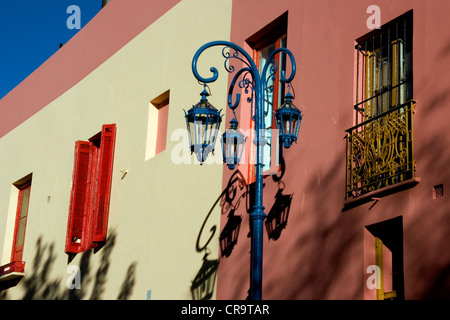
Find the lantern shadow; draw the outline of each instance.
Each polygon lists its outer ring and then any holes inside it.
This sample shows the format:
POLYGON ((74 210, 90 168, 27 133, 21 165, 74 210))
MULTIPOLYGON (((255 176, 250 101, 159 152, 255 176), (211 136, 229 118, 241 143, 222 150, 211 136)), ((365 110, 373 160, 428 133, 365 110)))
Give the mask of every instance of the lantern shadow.
MULTIPOLYGON (((243 219, 243 216, 237 213, 242 212, 251 213, 255 204, 255 183, 247 184, 245 178, 239 170, 235 170, 230 177, 226 186, 211 207, 205 218, 201 227, 197 238, 196 247, 196 252, 204 252, 201 266, 193 280, 190 288, 193 300, 207 300, 211 299, 213 295, 219 262, 220 258, 212 260, 207 258, 210 253, 209 244, 213 240, 218 227, 214 225, 209 229, 210 233, 209 237, 203 245, 200 243, 209 218, 218 205, 221 207, 221 215, 227 215, 227 219, 225 225, 221 231, 219 236, 220 252, 220 257, 225 258, 229 257, 237 244, 243 219)), ((285 163, 281 156, 280 170, 277 174, 264 177, 263 189, 271 181, 266 180, 270 178, 277 186, 277 191, 271 208, 266 219, 266 230, 268 234, 269 240, 278 240, 287 225, 293 194, 284 194, 285 185, 282 179, 285 172, 285 163)), ((248 237, 251 237, 252 224, 249 222, 249 232, 248 237)))
POLYGON ((269 240, 278 240, 281 234, 282 230, 286 228, 290 210, 293 194, 283 194, 282 192, 284 188, 279 188, 275 196, 275 201, 267 216, 265 224, 269 240))
POLYGON ((234 247, 237 243, 239 233, 242 220, 241 216, 234 215, 235 210, 231 210, 226 224, 221 233, 219 239, 222 257, 223 256, 229 257, 234 247))
POLYGON ((281 232, 286 228, 293 196, 293 194, 283 194, 283 190, 285 189, 285 184, 282 179, 285 173, 286 168, 284 159, 280 156, 280 171, 276 174, 272 176, 272 180, 277 183, 277 190, 272 207, 270 209, 265 222, 267 232, 269 240, 278 240, 281 235, 281 232))
POLYGON ((227 230, 230 230, 230 235, 223 231, 220 236, 220 243, 222 251, 222 255, 227 252, 228 256, 231 252, 233 247, 237 241, 235 236, 239 233, 232 231, 236 226, 239 228, 241 217, 234 216, 234 211, 237 205, 232 202, 236 198, 238 186, 243 188, 242 181, 243 177, 237 170, 230 179, 227 187, 223 190, 214 203, 207 214, 198 233, 196 244, 196 252, 204 252, 202 264, 193 281, 190 288, 193 300, 208 300, 212 298, 215 284, 219 260, 209 260, 208 256, 211 252, 208 246, 214 237, 217 229, 217 225, 213 225, 210 229, 210 234, 207 240, 202 244, 203 234, 210 216, 218 205, 221 207, 221 215, 225 212, 229 212, 230 221, 227 230), (232 227, 229 226, 231 222, 232 227), (235 219, 231 218, 232 215, 235 219))
POLYGON ((191 288, 191 292, 193 300, 209 300, 212 298, 215 286, 219 261, 217 260, 210 260, 206 257, 210 254, 206 251, 203 258, 203 262, 197 274, 192 282, 191 288))
POLYGON ((236 170, 230 178, 226 187, 223 191, 220 197, 221 199, 221 214, 227 214, 227 222, 222 230, 219 238, 221 253, 221 257, 229 257, 237 243, 242 220, 242 216, 235 214, 240 206, 242 200, 247 200, 248 190, 249 186, 246 186, 245 179, 240 171, 236 170), (245 191, 240 194, 237 192, 245 189, 245 191))
MULTIPOLYGON (((226 187, 221 194, 221 199, 222 214, 228 214, 226 224, 222 230, 219 238, 222 257, 229 257, 237 243, 242 221, 242 216, 236 214, 243 200, 247 214, 251 214, 255 203, 255 183, 247 184, 245 179, 240 171, 236 170, 230 178, 226 187), (241 191, 240 195, 237 191, 241 191)), ((278 240, 287 225, 293 194, 284 194, 285 184, 282 179, 285 173, 285 162, 281 155, 280 168, 278 174, 264 176, 264 181, 263 188, 265 188, 269 178, 277 184, 277 190, 274 201, 265 221, 266 229, 269 240, 278 240)), ((246 237, 251 238, 252 232, 252 224, 249 219, 249 232, 246 237)))
POLYGON ((207 258, 210 253, 209 245, 217 230, 217 226, 213 225, 210 229, 210 235, 204 244, 201 244, 202 235, 211 214, 218 205, 221 207, 221 214, 228 214, 228 220, 226 225, 219 236, 220 246, 222 256, 229 256, 237 242, 237 237, 239 233, 242 217, 235 215, 236 210, 239 206, 241 200, 246 198, 247 190, 242 195, 237 192, 245 188, 245 179, 239 170, 236 170, 230 178, 226 187, 218 197, 210 209, 205 218, 199 232, 196 243, 196 252, 205 252, 202 261, 202 265, 193 280, 190 289, 193 300, 208 300, 212 298, 214 290, 218 267, 219 263, 219 259, 211 260, 207 258))

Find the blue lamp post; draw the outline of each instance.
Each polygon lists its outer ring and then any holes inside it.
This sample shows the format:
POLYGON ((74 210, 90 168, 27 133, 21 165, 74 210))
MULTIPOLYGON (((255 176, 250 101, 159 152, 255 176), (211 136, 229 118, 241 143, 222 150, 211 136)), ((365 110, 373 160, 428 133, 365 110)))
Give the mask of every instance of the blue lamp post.
MULTIPOLYGON (((282 70, 280 80, 290 88, 290 84, 295 75, 296 69, 295 61, 291 51, 285 48, 280 48, 274 51, 268 58, 260 74, 256 64, 246 51, 237 45, 227 41, 212 41, 200 47, 193 57, 192 70, 195 77, 200 82, 204 84, 216 81, 218 77, 218 70, 213 67, 209 68, 213 76, 206 78, 199 75, 197 68, 197 62, 202 52, 211 47, 223 46, 222 55, 225 59, 224 67, 227 72, 234 74, 228 93, 228 105, 235 117, 235 110, 240 102, 240 94, 236 92, 234 104, 233 100, 233 92, 236 85, 250 93, 247 100, 251 105, 251 116, 255 122, 256 138, 254 142, 257 147, 257 157, 255 167, 256 173, 255 190, 256 194, 254 207, 250 217, 252 221, 251 278, 251 299, 260 301, 262 297, 262 267, 263 245, 263 222, 266 217, 263 204, 263 148, 267 142, 265 135, 264 118, 274 116, 264 109, 264 95, 268 88, 268 81, 273 79, 278 65, 273 63, 276 54, 284 54, 290 57, 291 65, 291 74, 288 78, 282 70), (243 63, 243 67, 235 72, 235 67, 229 64, 231 59, 237 60, 243 63)), ((201 163, 214 148, 217 133, 205 134, 208 130, 207 125, 211 128, 219 128, 221 119, 220 112, 215 109, 196 111, 199 105, 205 104, 206 95, 203 91, 201 101, 186 113, 187 130, 191 139, 191 151, 196 153, 201 163), (208 121, 198 121, 198 116, 194 117, 193 114, 202 114, 201 119, 205 118, 204 114, 208 115, 208 121), (205 138, 204 135, 214 138, 205 138)), ((279 137, 285 148, 289 148, 292 142, 296 142, 302 116, 300 110, 296 108, 292 102, 293 97, 288 90, 283 104, 275 113, 276 123, 279 137)), ((244 149, 245 137, 239 129, 237 119, 233 117, 230 128, 226 130, 222 138, 223 160, 231 170, 239 163, 244 149)))

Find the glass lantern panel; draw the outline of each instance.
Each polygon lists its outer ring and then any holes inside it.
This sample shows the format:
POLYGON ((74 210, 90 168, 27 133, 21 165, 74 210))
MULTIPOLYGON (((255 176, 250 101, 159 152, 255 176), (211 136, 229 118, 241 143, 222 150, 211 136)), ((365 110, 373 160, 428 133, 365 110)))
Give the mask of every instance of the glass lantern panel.
POLYGON ((213 116, 209 116, 208 126, 207 131, 207 136, 208 134, 207 140, 209 144, 214 145, 215 143, 216 138, 217 134, 217 128, 218 120, 220 120, 213 116))
POLYGON ((241 143, 238 143, 236 152, 238 156, 237 161, 238 159, 238 164, 242 158, 242 156, 245 144, 245 140, 240 140, 242 141, 238 141, 241 143))
POLYGON ((288 114, 283 114, 283 133, 287 134, 291 134, 291 128, 292 123, 291 114, 286 113, 288 114))
POLYGON ((195 136, 196 131, 195 127, 195 123, 193 122, 188 122, 189 126, 190 143, 191 145, 190 147, 192 148, 193 147, 191 146, 196 143, 195 136))
POLYGON ((293 116, 292 118, 291 127, 291 134, 295 135, 296 133, 297 125, 298 121, 298 117, 297 116, 293 116))

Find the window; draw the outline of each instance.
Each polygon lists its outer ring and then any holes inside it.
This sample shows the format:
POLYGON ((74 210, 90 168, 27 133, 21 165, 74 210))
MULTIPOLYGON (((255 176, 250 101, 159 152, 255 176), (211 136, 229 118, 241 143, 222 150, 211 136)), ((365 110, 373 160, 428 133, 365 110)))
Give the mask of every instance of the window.
POLYGON ((25 262, 23 261, 23 254, 24 250, 26 229, 31 191, 32 174, 30 174, 14 183, 13 182, 11 195, 12 195, 9 215, 13 218, 13 222, 11 231, 12 235, 12 242, 6 241, 11 247, 10 263, 0 266, 0 282, 7 282, 13 279, 20 280, 24 274, 25 268, 25 262))
POLYGON ((412 53, 412 17, 412 10, 403 15, 362 37, 357 40, 355 56, 356 82, 355 126, 347 130, 347 167, 346 206, 351 201, 354 205, 357 201, 366 201, 376 194, 382 196, 414 186, 419 181, 415 176, 415 161, 413 151, 413 116, 415 105, 413 98, 412 53))
MULTIPOLYGON (((266 116, 264 121, 265 125, 265 135, 268 143, 264 146, 263 157, 263 174, 275 174, 279 169, 281 153, 282 148, 280 148, 279 139, 276 130, 276 125, 273 119, 273 114, 283 102, 284 98, 284 86, 280 80, 281 72, 285 70, 286 66, 285 58, 283 54, 278 54, 270 63, 268 70, 270 71, 272 66, 276 67, 277 71, 273 76, 268 74, 267 86, 264 93, 264 108, 266 116)), ((253 50, 253 59, 261 72, 271 53, 280 48, 287 46, 287 13, 284 14, 265 27, 247 40, 247 42, 253 50)), ((253 166, 249 166, 249 183, 255 182, 255 172, 253 166)), ((250 148, 250 155, 256 155, 256 148, 253 143, 250 148)), ((254 124, 251 121, 250 128, 253 136, 254 124)), ((253 141, 254 137, 249 140, 253 141)))
MULTIPOLYGON (((263 162, 264 160, 263 172, 272 171, 277 171, 279 163, 279 150, 278 137, 276 134, 276 125, 273 119, 273 114, 282 103, 282 99, 284 96, 284 86, 281 85, 280 80, 281 71, 285 70, 284 55, 278 55, 278 61, 270 61, 269 69, 278 65, 278 71, 275 79, 272 78, 268 79, 267 86, 264 93, 264 108, 267 115, 265 118, 265 126, 267 143, 264 147, 264 151, 263 162)), ((283 35, 268 46, 262 49, 257 52, 257 60, 259 60, 259 70, 261 70, 267 62, 268 57, 277 49, 281 47, 286 47, 287 35, 283 35)))
POLYGON ((15 224, 14 232, 12 253, 11 257, 11 261, 22 261, 24 245, 25 237, 26 226, 28 214, 29 201, 30 197, 31 187, 31 180, 23 184, 18 187, 19 191, 15 224))
POLYGON ((106 241, 112 173, 116 130, 116 124, 104 125, 101 132, 87 141, 77 141, 75 144, 75 156, 71 195, 67 230, 65 252, 68 253, 76 253, 85 251, 95 247, 100 243, 106 241))
POLYGON ((365 295, 365 299, 375 299, 379 300, 398 299, 404 299, 404 282, 403 259, 403 236, 402 217, 400 216, 395 218, 377 223, 366 227, 364 238, 365 244, 365 266, 368 271, 365 275, 371 277, 366 284, 365 295))
POLYGON ((167 132, 168 120, 169 106, 169 102, 170 90, 168 90, 156 98, 150 101, 148 118, 147 139, 145 161, 155 156, 166 149, 167 132))
POLYGON ((355 110, 359 112, 359 116, 364 121, 386 112, 395 107, 403 104, 412 98, 412 11, 411 11, 402 16, 374 31, 356 40, 357 44, 355 47, 357 56, 357 78, 356 101, 355 110))

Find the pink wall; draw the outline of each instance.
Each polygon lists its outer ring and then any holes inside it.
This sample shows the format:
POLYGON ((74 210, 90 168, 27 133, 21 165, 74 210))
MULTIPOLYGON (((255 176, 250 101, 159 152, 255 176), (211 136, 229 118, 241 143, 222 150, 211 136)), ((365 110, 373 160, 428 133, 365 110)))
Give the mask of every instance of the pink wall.
MULTIPOLYGON (((416 176, 422 181, 414 188, 384 197, 375 204, 371 202, 343 212, 345 193, 345 130, 353 126, 354 82, 354 40, 370 32, 365 23, 370 16, 365 10, 374 2, 357 0, 339 1, 326 0, 310 1, 233 1, 231 41, 243 46, 246 39, 288 10, 288 47, 294 54, 298 68, 294 84, 296 98, 294 102, 303 112, 304 116, 297 144, 284 152, 285 172, 281 179, 284 184, 283 194, 293 194, 292 203, 287 226, 278 240, 268 240, 265 233, 264 254, 263 299, 363 299, 367 277, 364 260, 364 234, 366 226, 399 216, 403 217, 403 241, 404 287, 406 299, 441 297, 450 294, 450 256, 446 251, 446 241, 450 233, 448 196, 433 201, 431 194, 432 186, 443 183, 445 189, 450 183, 450 171, 446 168, 450 157, 448 150, 450 136, 445 134, 450 113, 450 81, 448 75, 450 64, 450 27, 449 22, 450 2, 443 0, 426 5, 422 0, 377 1, 381 11, 381 25, 412 9, 414 10, 413 51, 414 97, 417 102, 414 118, 414 147, 417 164, 416 176)), ((246 207, 246 189, 240 189, 237 184, 227 185, 232 173, 225 167, 223 188, 231 191, 238 187, 226 200, 222 208, 222 231, 231 208, 243 218, 237 244, 229 256, 220 258, 217 287, 217 299, 246 299, 249 286, 250 255, 249 216, 246 207)), ((264 202, 266 214, 273 205, 279 184, 269 175, 265 181, 264 202)))
POLYGON ((155 155, 165 150, 166 149, 167 133, 168 118, 169 110, 169 105, 168 100, 160 104, 158 110, 158 121, 156 146, 155 155))
POLYGON ((162 15, 181 0, 158 1, 134 0, 133 6, 129 6, 126 0, 114 0, 109 3, 81 30, 63 47, 52 56, 41 66, 0 101, 0 138, 54 100, 81 80, 162 15))

